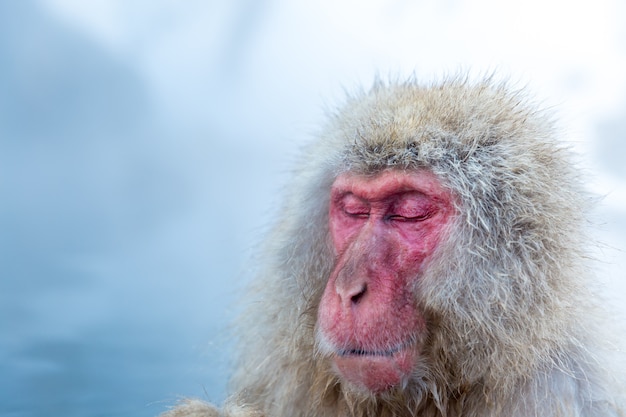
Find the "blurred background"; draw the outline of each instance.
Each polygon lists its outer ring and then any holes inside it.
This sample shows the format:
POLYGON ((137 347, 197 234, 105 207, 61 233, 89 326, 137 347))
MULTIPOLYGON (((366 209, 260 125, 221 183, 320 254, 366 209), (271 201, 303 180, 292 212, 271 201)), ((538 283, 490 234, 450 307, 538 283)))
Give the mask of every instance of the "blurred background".
POLYGON ((592 192, 602 197, 594 214, 598 275, 621 320, 626 313, 626 90, 626 3, 619 0, 502 2, 495 0, 390 0, 342 1, 232 0, 228 1, 172 0, 0 0, 0 416, 155 416, 182 396, 194 396, 219 403, 225 398, 232 346, 227 330, 236 308, 234 303, 246 279, 246 261, 268 227, 297 150, 314 135, 325 114, 344 98, 344 91, 371 84, 375 76, 415 77, 426 82, 466 69, 476 77, 494 72, 528 88, 541 103, 555 110, 565 137, 580 154, 581 171, 592 192))

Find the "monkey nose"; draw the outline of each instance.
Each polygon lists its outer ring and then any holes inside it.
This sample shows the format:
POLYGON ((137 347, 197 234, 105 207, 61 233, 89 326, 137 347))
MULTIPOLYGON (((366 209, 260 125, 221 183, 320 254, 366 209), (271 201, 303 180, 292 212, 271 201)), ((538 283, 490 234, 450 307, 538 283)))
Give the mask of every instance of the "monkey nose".
POLYGON ((364 297, 367 291, 367 284, 364 282, 355 282, 348 286, 343 288, 338 288, 337 292, 341 301, 341 304, 348 308, 358 304, 364 297))

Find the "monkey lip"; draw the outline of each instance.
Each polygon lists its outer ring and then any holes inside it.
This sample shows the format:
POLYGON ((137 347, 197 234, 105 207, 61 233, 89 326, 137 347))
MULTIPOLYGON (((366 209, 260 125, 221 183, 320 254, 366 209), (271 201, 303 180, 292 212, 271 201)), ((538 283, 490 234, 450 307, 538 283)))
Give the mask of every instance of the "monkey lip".
POLYGON ((391 349, 385 350, 376 350, 354 349, 344 349, 337 352, 338 356, 342 357, 355 356, 377 356, 390 357, 399 352, 410 347, 414 342, 406 342, 395 347, 391 349))
POLYGON ((345 349, 337 351, 334 360, 335 369, 343 379, 358 389, 377 394, 384 392, 395 386, 401 385, 406 382, 415 365, 416 355, 413 348, 414 343, 405 343, 391 349, 379 350, 370 350, 357 348, 345 349))

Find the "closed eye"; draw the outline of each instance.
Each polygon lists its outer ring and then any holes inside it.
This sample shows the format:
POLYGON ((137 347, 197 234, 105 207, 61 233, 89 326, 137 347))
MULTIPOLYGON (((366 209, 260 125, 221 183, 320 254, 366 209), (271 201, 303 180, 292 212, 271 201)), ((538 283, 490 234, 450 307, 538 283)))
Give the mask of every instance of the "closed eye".
POLYGON ((409 217, 398 215, 391 215, 387 217, 387 220, 393 221, 404 222, 418 222, 423 221, 431 217, 432 217, 433 213, 429 212, 422 215, 409 217))
POLYGON ((345 214, 351 217, 359 218, 363 218, 364 219, 369 218, 369 213, 367 212, 356 212, 350 211, 343 209, 345 210, 343 210, 345 214))

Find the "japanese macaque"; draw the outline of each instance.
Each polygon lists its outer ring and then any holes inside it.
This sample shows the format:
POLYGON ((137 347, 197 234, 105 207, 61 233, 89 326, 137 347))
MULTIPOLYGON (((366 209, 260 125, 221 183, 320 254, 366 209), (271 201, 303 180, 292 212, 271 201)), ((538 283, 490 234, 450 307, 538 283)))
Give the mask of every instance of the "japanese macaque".
POLYGON ((589 269, 585 265, 585 214, 590 204, 568 150, 555 140, 551 120, 527 101, 523 94, 491 81, 475 82, 453 79, 427 87, 415 82, 376 84, 371 90, 352 97, 331 119, 316 141, 304 150, 276 226, 262 249, 260 266, 251 296, 257 298, 240 322, 241 354, 232 383, 233 394, 221 410, 193 399, 168 412, 166 416, 362 417, 367 416, 623 416, 623 398, 606 364, 599 313, 589 289, 589 269))

